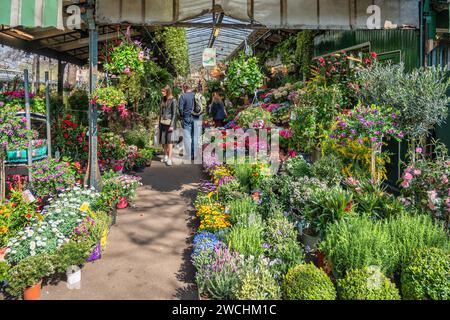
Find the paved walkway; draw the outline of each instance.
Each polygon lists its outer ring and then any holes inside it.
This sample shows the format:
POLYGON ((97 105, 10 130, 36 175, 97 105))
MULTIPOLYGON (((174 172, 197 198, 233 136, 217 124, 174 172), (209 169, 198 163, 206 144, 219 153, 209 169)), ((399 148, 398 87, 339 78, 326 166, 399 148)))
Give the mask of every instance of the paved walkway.
POLYGON ((119 210, 117 224, 111 228, 106 249, 101 260, 86 265, 82 272, 82 286, 80 290, 67 290, 66 282, 62 281, 55 285, 50 284, 43 287, 42 300, 88 300, 107 299, 118 300, 135 299, 139 300, 150 299, 197 299, 197 291, 194 284, 194 269, 190 262, 191 243, 193 234, 194 213, 192 204, 201 176, 201 168, 197 166, 176 166, 169 168, 159 162, 153 162, 153 166, 141 174, 144 186, 139 189, 135 208, 119 210))

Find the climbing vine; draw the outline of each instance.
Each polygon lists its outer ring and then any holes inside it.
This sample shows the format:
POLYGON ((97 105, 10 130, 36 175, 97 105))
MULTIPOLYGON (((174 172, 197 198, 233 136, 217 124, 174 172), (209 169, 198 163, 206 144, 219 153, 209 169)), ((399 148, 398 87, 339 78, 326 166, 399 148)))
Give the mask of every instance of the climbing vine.
POLYGON ((303 30, 305 31, 300 31, 297 35, 296 41, 295 62, 300 74, 303 74, 304 78, 308 78, 311 68, 314 51, 314 39, 316 32, 311 30, 303 30))
POLYGON ((188 45, 186 37, 186 30, 181 28, 169 27, 163 27, 165 28, 160 28, 155 31, 155 38, 158 42, 163 44, 166 53, 167 53, 170 64, 172 64, 177 74, 181 76, 185 76, 188 74, 189 70, 188 45))

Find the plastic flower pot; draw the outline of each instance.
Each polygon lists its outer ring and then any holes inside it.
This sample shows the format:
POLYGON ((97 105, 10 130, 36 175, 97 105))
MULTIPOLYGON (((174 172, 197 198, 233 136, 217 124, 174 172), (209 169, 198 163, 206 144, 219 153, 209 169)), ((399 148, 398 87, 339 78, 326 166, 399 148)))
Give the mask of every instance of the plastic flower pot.
POLYGON ((24 300, 40 300, 41 296, 41 294, 42 280, 33 286, 24 289, 24 293, 23 296, 24 300))
POLYGON ((88 257, 86 261, 88 262, 92 262, 100 259, 101 257, 101 243, 99 242, 94 249, 90 256, 88 257))
POLYGON ((128 201, 126 197, 122 197, 117 205, 117 209, 125 209, 128 205, 128 201))
POLYGON ((71 266, 67 269, 66 273, 67 279, 67 287, 70 289, 80 289, 81 287, 81 269, 77 266, 71 266))
POLYGON ((4 261, 5 260, 5 256, 7 248, 6 247, 4 248, 0 248, 0 262, 4 261))

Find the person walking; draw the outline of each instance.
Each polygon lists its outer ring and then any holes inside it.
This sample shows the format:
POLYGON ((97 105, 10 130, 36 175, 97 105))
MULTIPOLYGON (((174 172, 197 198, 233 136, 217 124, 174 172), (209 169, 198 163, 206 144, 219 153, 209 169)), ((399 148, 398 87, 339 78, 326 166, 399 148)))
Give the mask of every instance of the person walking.
POLYGON ((219 92, 215 91, 214 93, 213 91, 212 101, 210 109, 210 116, 213 118, 214 124, 216 128, 220 128, 224 126, 224 121, 227 115, 226 114, 225 106, 219 92))
POLYGON ((175 130, 177 110, 177 102, 172 93, 170 86, 165 86, 162 90, 163 99, 162 99, 160 108, 159 129, 160 133, 159 138, 164 151, 164 157, 161 162, 165 163, 168 167, 173 165, 172 159, 173 141, 173 135, 175 130))
POLYGON ((195 159, 198 153, 198 138, 201 132, 201 119, 206 103, 205 98, 199 93, 194 93, 192 86, 187 81, 183 86, 183 90, 184 92, 179 101, 179 106, 180 116, 182 117, 183 139, 186 153, 184 157, 190 157, 192 161, 195 159))

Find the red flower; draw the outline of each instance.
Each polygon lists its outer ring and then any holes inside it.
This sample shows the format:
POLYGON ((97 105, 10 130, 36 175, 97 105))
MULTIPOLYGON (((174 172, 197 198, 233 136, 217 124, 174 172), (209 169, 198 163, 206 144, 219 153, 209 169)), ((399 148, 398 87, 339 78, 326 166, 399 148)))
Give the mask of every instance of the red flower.
POLYGON ((343 210, 346 212, 348 212, 352 209, 353 203, 351 200, 347 205, 345 209, 343 210))
POLYGON ((66 140, 69 136, 67 132, 66 131, 63 135, 63 136, 66 140))
POLYGON ((375 59, 377 58, 377 53, 374 52, 370 52, 370 54, 374 60, 375 59))
POLYGON ((31 219, 31 214, 27 214, 26 217, 27 219, 31 219))

